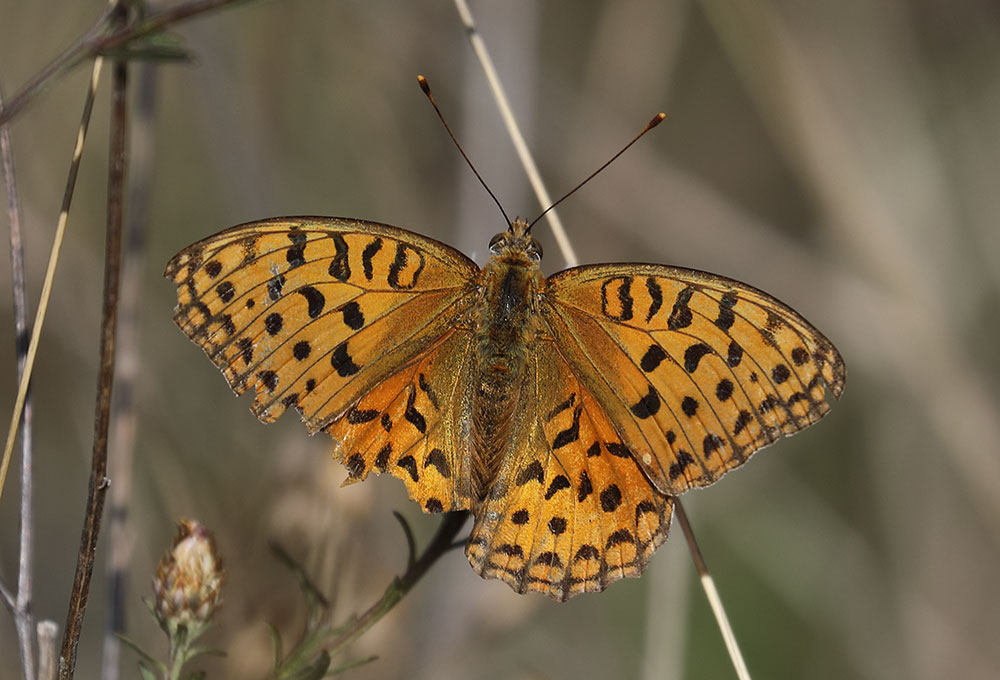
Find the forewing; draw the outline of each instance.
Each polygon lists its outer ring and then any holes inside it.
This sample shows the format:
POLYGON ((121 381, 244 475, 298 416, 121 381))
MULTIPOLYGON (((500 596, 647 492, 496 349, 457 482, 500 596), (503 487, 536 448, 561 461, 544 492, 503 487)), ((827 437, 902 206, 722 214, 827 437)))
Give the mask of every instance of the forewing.
POLYGON ((575 373, 582 377, 658 490, 671 495, 711 483, 777 438, 794 433, 819 420, 830 408, 824 387, 839 398, 845 382, 845 365, 834 345, 795 311, 769 295, 740 282, 697 271, 657 265, 600 265, 568 269, 549 278, 542 312, 575 373))
POLYGON ((552 340, 538 342, 531 356, 508 454, 493 488, 476 513, 476 522, 465 551, 474 569, 484 578, 500 578, 518 592, 537 591, 561 601, 581 592, 598 592, 617 579, 640 576, 655 549, 666 539, 673 502, 652 487, 590 390, 565 361, 552 340))
POLYGON ((169 262, 164 275, 179 286, 175 322, 221 370, 236 394, 255 388, 254 413, 263 421, 272 422, 290 405, 298 408, 311 433, 330 424, 364 393, 437 341, 469 303, 477 266, 459 252, 432 239, 387 225, 348 219, 303 217, 275 219, 233 227, 184 249, 169 262))

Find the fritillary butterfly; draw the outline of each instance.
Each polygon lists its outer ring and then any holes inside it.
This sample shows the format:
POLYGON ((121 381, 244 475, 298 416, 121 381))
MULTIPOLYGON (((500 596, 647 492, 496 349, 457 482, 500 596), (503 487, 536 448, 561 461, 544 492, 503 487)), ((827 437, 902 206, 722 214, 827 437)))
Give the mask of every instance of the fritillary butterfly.
POLYGON ((269 423, 294 406, 311 432, 328 431, 351 482, 387 472, 403 480, 409 495, 426 512, 470 510, 476 520, 465 550, 472 567, 484 578, 501 578, 518 592, 537 591, 561 601, 581 592, 599 591, 615 580, 639 575, 668 533, 674 495, 711 484, 763 447, 819 420, 829 409, 825 388, 838 398, 845 383, 845 366, 835 347, 799 314, 769 295, 740 282, 694 270, 650 264, 604 264, 567 269, 545 279, 540 272, 541 249, 520 219, 490 242, 490 262, 482 269, 457 250, 427 237, 380 223, 340 218, 300 217, 267 220, 234 227, 184 249, 169 262, 164 275, 178 285, 177 325, 217 364, 236 393, 255 389, 254 414, 269 423))

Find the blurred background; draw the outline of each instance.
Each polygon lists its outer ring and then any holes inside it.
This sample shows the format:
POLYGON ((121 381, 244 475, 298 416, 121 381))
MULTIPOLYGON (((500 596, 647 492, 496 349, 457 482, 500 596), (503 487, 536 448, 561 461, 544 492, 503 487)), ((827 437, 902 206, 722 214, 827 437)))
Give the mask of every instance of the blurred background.
MULTIPOLYGON (((996 348, 1000 283, 1000 6, 991 0, 693 1, 477 1, 471 6, 550 191, 558 197, 610 157, 658 110, 668 113, 664 123, 559 209, 582 262, 651 261, 703 269, 746 281, 793 305, 836 343, 849 366, 845 395, 823 422, 772 447, 715 486, 683 497, 751 671, 760 678, 994 678, 1000 676, 1000 417, 1000 362, 996 348)), ((510 214, 533 218, 541 209, 528 188, 452 3, 289 0, 251 4, 185 23, 176 29, 196 61, 156 69, 153 126, 132 136, 150 155, 149 233, 139 264, 135 454, 132 481, 129 635, 154 652, 165 642, 141 602, 178 517, 195 517, 214 530, 228 570, 224 606, 208 642, 229 654, 198 663, 213 677, 262 678, 272 659, 267 622, 292 639, 302 627, 303 606, 293 577, 269 555, 267 540, 277 540, 313 574, 342 617, 368 607, 405 564, 406 544, 391 510, 403 512, 424 544, 439 520, 422 514, 392 477, 339 489, 345 474, 324 434, 310 439, 293 415, 265 427, 171 321, 176 291, 160 274, 171 255, 204 236, 245 221, 290 213, 350 216, 396 224, 456 246, 483 263, 489 237, 505 227, 496 208, 465 167, 415 83, 423 73, 466 150, 510 214)), ((349 673, 354 678, 732 678, 734 674, 677 526, 644 575, 561 605, 478 578, 459 550, 446 555, 407 598, 336 663, 378 654, 378 661, 349 673)), ((106 78, 94 116, 33 384, 37 465, 35 615, 63 623, 79 542, 92 438, 102 274, 108 103, 106 78)), ((51 86, 15 119, 12 130, 26 228, 30 313, 34 315, 89 73, 84 65, 51 86)), ((0 0, 0 79, 8 97, 90 25, 104 8, 102 1, 0 0)), ((0 505, 0 580, 11 590, 16 582, 18 476, 14 466, 0 505)), ((80 649, 79 677, 97 677, 108 594, 98 571, 80 649)), ((0 334, 0 407, 9 414, 15 392, 13 333, 0 334)), ((5 613, 0 624, 0 679, 19 678, 15 629, 5 613)), ((541 225, 546 274, 564 268, 555 243, 541 225)), ((0 326, 13 328, 8 293, 0 326)), ((135 656, 125 652, 125 677, 134 677, 135 656)), ((9 281, 9 260, 2 258, 0 280, 9 281)))

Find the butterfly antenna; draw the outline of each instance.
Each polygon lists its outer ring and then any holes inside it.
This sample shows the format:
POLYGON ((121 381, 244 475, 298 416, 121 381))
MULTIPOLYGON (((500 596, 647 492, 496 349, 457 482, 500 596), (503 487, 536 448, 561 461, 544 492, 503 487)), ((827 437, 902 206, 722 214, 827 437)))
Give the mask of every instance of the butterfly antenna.
POLYGON ((500 202, 479 173, 456 138, 438 106, 431 91, 429 84, 424 76, 418 74, 417 79, 422 90, 430 102, 454 144, 478 180, 493 200, 499 209, 509 227, 511 227, 511 221, 500 202))
POLYGON ((645 134, 660 123, 666 116, 664 113, 660 112, 627 144, 623 148, 567 193, 547 208, 536 218, 529 224, 528 231, 549 212, 576 192, 607 167, 634 144, 645 134))

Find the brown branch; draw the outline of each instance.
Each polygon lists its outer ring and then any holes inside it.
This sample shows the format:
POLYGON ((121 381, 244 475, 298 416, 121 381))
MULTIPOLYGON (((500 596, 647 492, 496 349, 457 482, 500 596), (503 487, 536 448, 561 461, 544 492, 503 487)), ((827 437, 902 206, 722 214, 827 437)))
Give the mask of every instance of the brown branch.
MULTIPOLYGON (((123 202, 126 155, 126 129, 127 61, 114 60, 112 77, 107 224, 104 287, 98 385, 95 413, 95 429, 87 505, 73 587, 71 594, 59 663, 59 680, 68 680, 74 676, 78 646, 92 578, 105 497, 109 483, 107 476, 107 446, 114 370, 115 340, 117 321, 121 251, 121 235, 124 209, 123 202)), ((118 5, 119 16, 124 20, 126 10, 118 5)))
POLYGON ((107 581, 108 612, 103 649, 102 680, 117 680, 120 676, 121 635, 126 633, 126 597, 132 549, 129 534, 129 518, 132 496, 132 473, 136 427, 136 380, 140 362, 139 321, 143 288, 142 275, 144 270, 150 196, 153 167, 154 121, 159 64, 145 62, 139 65, 135 86, 135 107, 131 117, 127 198, 128 209, 125 224, 118 344, 116 386, 112 407, 112 426, 110 442, 109 475, 114 480, 109 499, 106 575, 107 581))

